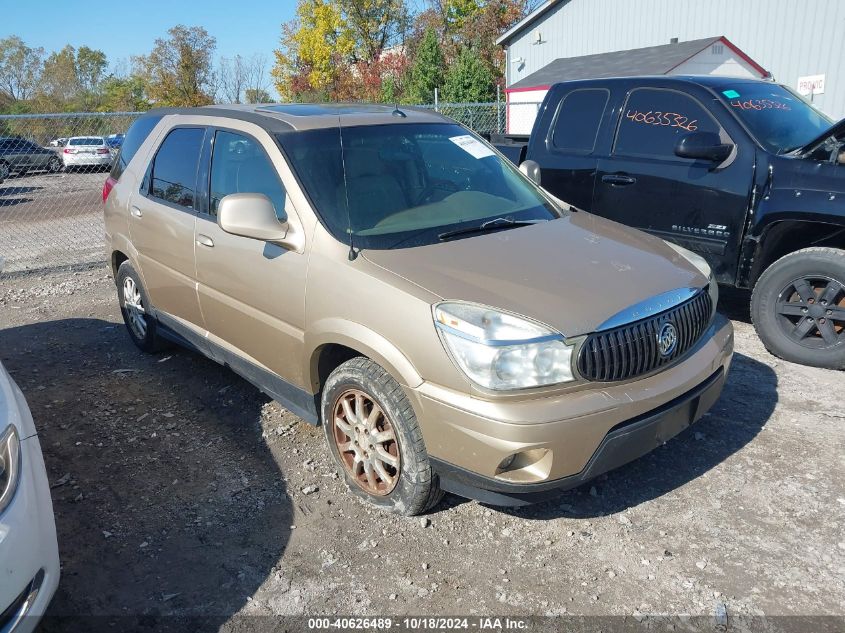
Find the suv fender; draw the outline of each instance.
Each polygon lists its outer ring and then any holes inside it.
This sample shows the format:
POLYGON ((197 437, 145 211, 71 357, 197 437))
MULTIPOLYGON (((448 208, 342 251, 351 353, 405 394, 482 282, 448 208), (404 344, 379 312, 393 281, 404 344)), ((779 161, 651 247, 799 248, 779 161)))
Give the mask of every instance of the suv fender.
POLYGON ((319 390, 321 379, 319 369, 320 351, 327 345, 342 345, 356 351, 376 362, 386 370, 402 385, 413 388, 417 387, 423 383, 423 379, 405 355, 392 343, 381 335, 361 324, 338 318, 325 318, 314 323, 305 336, 305 357, 309 359, 309 366, 304 368, 304 375, 309 377, 311 386, 315 393, 319 390))

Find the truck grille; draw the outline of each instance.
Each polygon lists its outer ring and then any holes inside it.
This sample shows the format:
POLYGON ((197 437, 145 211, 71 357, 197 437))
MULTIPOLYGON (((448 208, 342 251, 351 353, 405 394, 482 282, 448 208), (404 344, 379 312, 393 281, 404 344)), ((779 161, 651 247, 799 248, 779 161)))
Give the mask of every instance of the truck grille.
POLYGON ((582 377, 588 380, 607 382, 625 380, 646 374, 681 357, 698 341, 708 325, 712 311, 712 303, 709 293, 704 289, 688 300, 668 310, 643 320, 590 335, 581 347, 578 358, 578 368, 582 377), (671 323, 675 328, 677 339, 673 349, 665 355, 659 350, 659 336, 666 323, 671 323))

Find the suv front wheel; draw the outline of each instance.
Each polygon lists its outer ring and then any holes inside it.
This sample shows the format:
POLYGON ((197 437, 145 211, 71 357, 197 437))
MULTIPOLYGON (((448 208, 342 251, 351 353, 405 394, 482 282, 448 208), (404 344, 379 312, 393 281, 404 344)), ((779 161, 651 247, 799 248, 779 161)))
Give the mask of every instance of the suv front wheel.
POLYGON ((414 411, 401 387, 380 365, 365 357, 357 357, 342 364, 331 373, 323 389, 321 400, 322 423, 330 452, 347 486, 354 494, 383 509, 406 516, 423 513, 438 503, 443 496, 432 469, 414 411))
POLYGON ((845 369, 845 250, 815 247, 800 250, 784 256, 763 272, 754 288, 751 305, 751 315, 758 334, 768 350, 781 358, 806 365, 836 369, 845 369))

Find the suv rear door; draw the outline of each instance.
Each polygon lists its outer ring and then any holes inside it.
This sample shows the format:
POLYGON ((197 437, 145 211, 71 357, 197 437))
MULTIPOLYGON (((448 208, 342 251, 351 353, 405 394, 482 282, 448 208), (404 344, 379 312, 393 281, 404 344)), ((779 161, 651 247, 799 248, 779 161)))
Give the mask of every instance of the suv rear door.
POLYGON ((167 131, 148 166, 139 191, 133 193, 130 199, 130 216, 129 229, 132 242, 138 252, 138 260, 150 300, 155 309, 166 314, 179 318, 200 329, 203 324, 196 288, 194 246, 194 226, 196 219, 198 166, 206 128, 201 126, 179 126, 167 131))
POLYGON ((546 130, 545 136, 532 134, 527 155, 541 165, 541 182, 543 187, 554 195, 580 209, 587 210, 591 208, 597 164, 597 149, 602 122, 607 118, 610 92, 607 88, 581 84, 558 84, 553 90, 534 130, 546 130))
POLYGON ((719 281, 733 284, 749 200, 754 161, 754 151, 737 145, 730 157, 719 165, 706 161, 677 157, 674 152, 678 139, 691 131, 708 131, 718 133, 724 142, 737 144, 705 103, 713 101, 706 93, 695 95, 680 90, 675 87, 635 87, 628 92, 619 114, 610 155, 599 159, 592 209, 595 213, 648 232, 697 252, 707 259, 719 281))

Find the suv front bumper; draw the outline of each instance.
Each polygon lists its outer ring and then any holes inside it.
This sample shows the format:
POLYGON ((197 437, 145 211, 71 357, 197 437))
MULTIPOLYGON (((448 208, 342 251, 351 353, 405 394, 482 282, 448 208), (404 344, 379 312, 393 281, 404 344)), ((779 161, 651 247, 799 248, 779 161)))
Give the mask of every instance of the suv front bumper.
POLYGON ((426 383, 410 392, 430 457, 444 490, 497 505, 521 505, 540 501, 577 486, 637 458, 663 444, 702 417, 719 398, 733 353, 733 330, 730 322, 718 314, 695 348, 682 361, 654 375, 624 384, 595 383, 595 387, 530 400, 490 402, 436 388, 426 383), (512 467, 501 467, 512 454, 517 456, 512 467))

